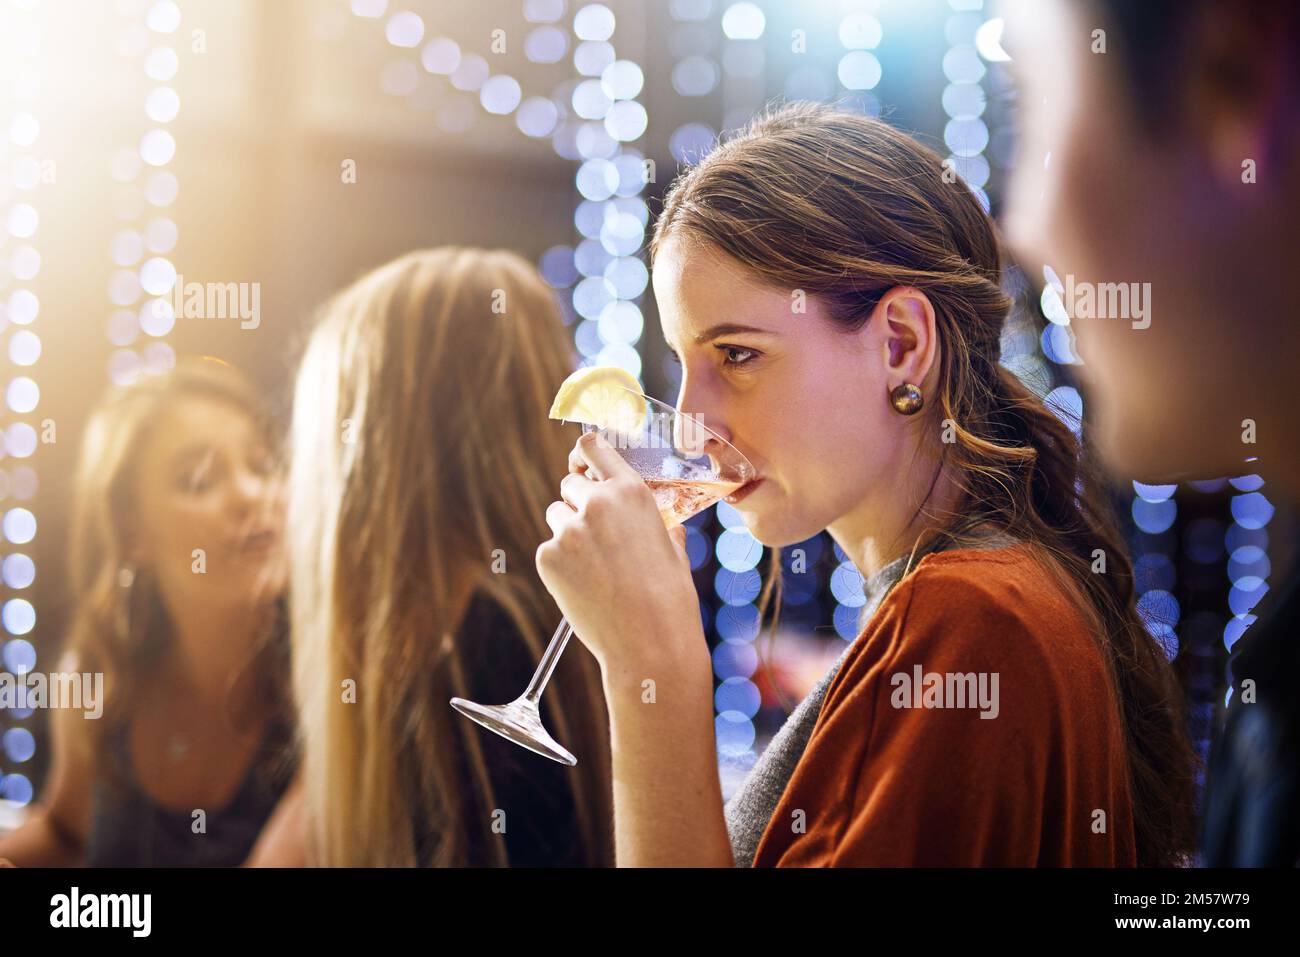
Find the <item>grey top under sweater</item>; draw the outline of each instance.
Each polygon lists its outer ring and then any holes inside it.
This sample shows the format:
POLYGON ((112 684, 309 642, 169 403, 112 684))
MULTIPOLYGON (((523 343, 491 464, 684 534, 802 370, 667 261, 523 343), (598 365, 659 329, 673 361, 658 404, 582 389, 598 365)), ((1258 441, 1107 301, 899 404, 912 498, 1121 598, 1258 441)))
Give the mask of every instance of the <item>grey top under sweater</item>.
MULTIPOLYGON (((823 676, 793 711, 762 753, 724 809, 735 867, 751 867, 760 840, 795 769, 804 752, 817 720, 826 692, 855 642, 847 642, 843 651, 823 676)), ((859 634, 886 596, 910 568, 914 568, 924 555, 949 549, 970 547, 993 548, 1015 544, 1013 539, 999 532, 987 533, 978 543, 954 544, 945 539, 891 562, 864 581, 865 603, 858 617, 859 634)))

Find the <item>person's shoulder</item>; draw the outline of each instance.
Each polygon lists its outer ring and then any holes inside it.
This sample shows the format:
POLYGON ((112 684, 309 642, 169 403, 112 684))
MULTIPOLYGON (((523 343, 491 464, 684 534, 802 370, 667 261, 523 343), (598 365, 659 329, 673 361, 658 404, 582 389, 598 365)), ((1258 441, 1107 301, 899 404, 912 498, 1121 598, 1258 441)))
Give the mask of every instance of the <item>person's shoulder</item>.
POLYGON ((952 591, 970 599, 992 604, 1000 604, 1047 600, 1060 595, 1049 574, 1049 559, 1043 550, 1029 543, 1018 541, 1001 547, 978 547, 956 548, 924 556, 911 575, 903 580, 915 587, 952 591))
POLYGON ((1018 543, 1004 547, 955 549, 925 556, 914 572, 900 583, 900 589, 906 586, 909 618, 914 624, 924 621, 977 623, 981 615, 997 620, 1031 620, 1077 613, 1077 607, 1066 591, 1061 571, 1052 567, 1050 558, 1041 550, 1027 543, 1018 543))
POLYGON ((1079 606, 1067 595, 1059 576, 1045 564, 1050 560, 1037 549, 1023 542, 1002 547, 956 549, 927 555, 892 591, 865 630, 880 633, 862 637, 895 659, 924 657, 935 662, 1005 670, 1036 670, 1074 641, 1079 648, 1092 647, 1091 637, 1079 606))
MULTIPOLYGON (((1071 701, 1099 697, 1108 682, 1104 660, 1080 609, 1071 602, 1051 571, 1042 567, 1036 549, 1016 544, 994 549, 964 549, 929 554, 890 591, 847 654, 826 695, 818 724, 837 719, 848 722, 877 721, 881 714, 894 715, 894 724, 907 723, 923 713, 933 723, 931 711, 895 710, 891 702, 900 683, 945 686, 984 680, 999 698, 1000 722, 976 722, 975 726, 997 724, 1002 734, 1044 740, 1054 734, 1054 715, 1071 701)), ((964 711, 942 712, 957 721, 964 711)))

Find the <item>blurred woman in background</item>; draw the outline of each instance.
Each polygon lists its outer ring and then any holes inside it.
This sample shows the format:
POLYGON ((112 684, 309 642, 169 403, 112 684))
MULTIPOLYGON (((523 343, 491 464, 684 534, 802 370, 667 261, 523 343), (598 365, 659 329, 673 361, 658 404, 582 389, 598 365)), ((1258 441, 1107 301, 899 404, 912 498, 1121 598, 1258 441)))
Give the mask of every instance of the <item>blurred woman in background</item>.
POLYGON ((563 473, 574 429, 546 418, 553 392, 574 367, 568 341, 552 292, 523 259, 509 252, 443 248, 408 254, 360 278, 329 302, 307 345, 296 383, 289 510, 295 686, 304 743, 306 861, 326 865, 600 865, 612 862, 606 719, 596 667, 588 654, 564 656, 543 703, 544 723, 584 759, 573 769, 529 752, 465 719, 449 706, 452 696, 503 703, 522 693, 559 615, 532 568, 534 551, 547 534, 543 515, 553 485, 563 473))
POLYGON ((76 474, 70 550, 73 614, 69 645, 57 668, 62 673, 103 673, 104 705, 99 721, 68 708, 51 711, 53 760, 42 800, 20 828, 0 841, 0 855, 20 866, 223 866, 243 863, 292 778, 292 712, 288 691, 288 645, 283 590, 286 576, 282 550, 283 486, 271 422, 246 378, 218 359, 182 360, 172 371, 112 390, 93 412, 84 435, 76 474))

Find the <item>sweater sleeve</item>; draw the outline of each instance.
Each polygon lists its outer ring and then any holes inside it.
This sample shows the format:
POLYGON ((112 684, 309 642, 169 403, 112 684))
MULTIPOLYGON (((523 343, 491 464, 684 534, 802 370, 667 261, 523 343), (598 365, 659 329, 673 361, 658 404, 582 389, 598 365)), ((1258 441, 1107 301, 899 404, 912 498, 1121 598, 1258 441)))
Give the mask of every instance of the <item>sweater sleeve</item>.
POLYGON ((1049 622, 1028 623, 1006 599, 975 579, 941 572, 904 581, 888 599, 831 686, 801 765, 769 827, 806 833, 781 836, 764 862, 787 866, 909 866, 1034 865, 1038 862, 1046 774, 1052 760, 1053 710, 1046 671, 1034 630, 1052 627, 1049 622))

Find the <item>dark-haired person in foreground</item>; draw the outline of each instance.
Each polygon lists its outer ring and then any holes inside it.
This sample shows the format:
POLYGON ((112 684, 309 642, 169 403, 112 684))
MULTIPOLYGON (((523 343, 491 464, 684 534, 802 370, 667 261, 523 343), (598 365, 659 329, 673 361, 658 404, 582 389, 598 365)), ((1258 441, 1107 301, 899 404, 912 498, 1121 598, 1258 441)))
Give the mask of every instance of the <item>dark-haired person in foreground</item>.
MULTIPOLYGON (((1021 151, 1006 225, 1009 240, 1028 268, 1046 263, 1075 283, 1149 283, 1153 307, 1141 324, 1118 317, 1072 320, 1099 410, 1100 445, 1119 473, 1149 481, 1259 473, 1271 499, 1300 494, 1297 364, 1300 336, 1292 285, 1300 228, 1300 6, 1292 0, 1141 0, 1004 0, 1005 44, 1023 92, 1021 151)), ((1233 647, 1226 721, 1211 750, 1202 828, 1202 860, 1209 866, 1293 866, 1300 862, 1300 718, 1294 684, 1300 679, 1297 574, 1293 567, 1252 611, 1260 618, 1233 647)))

